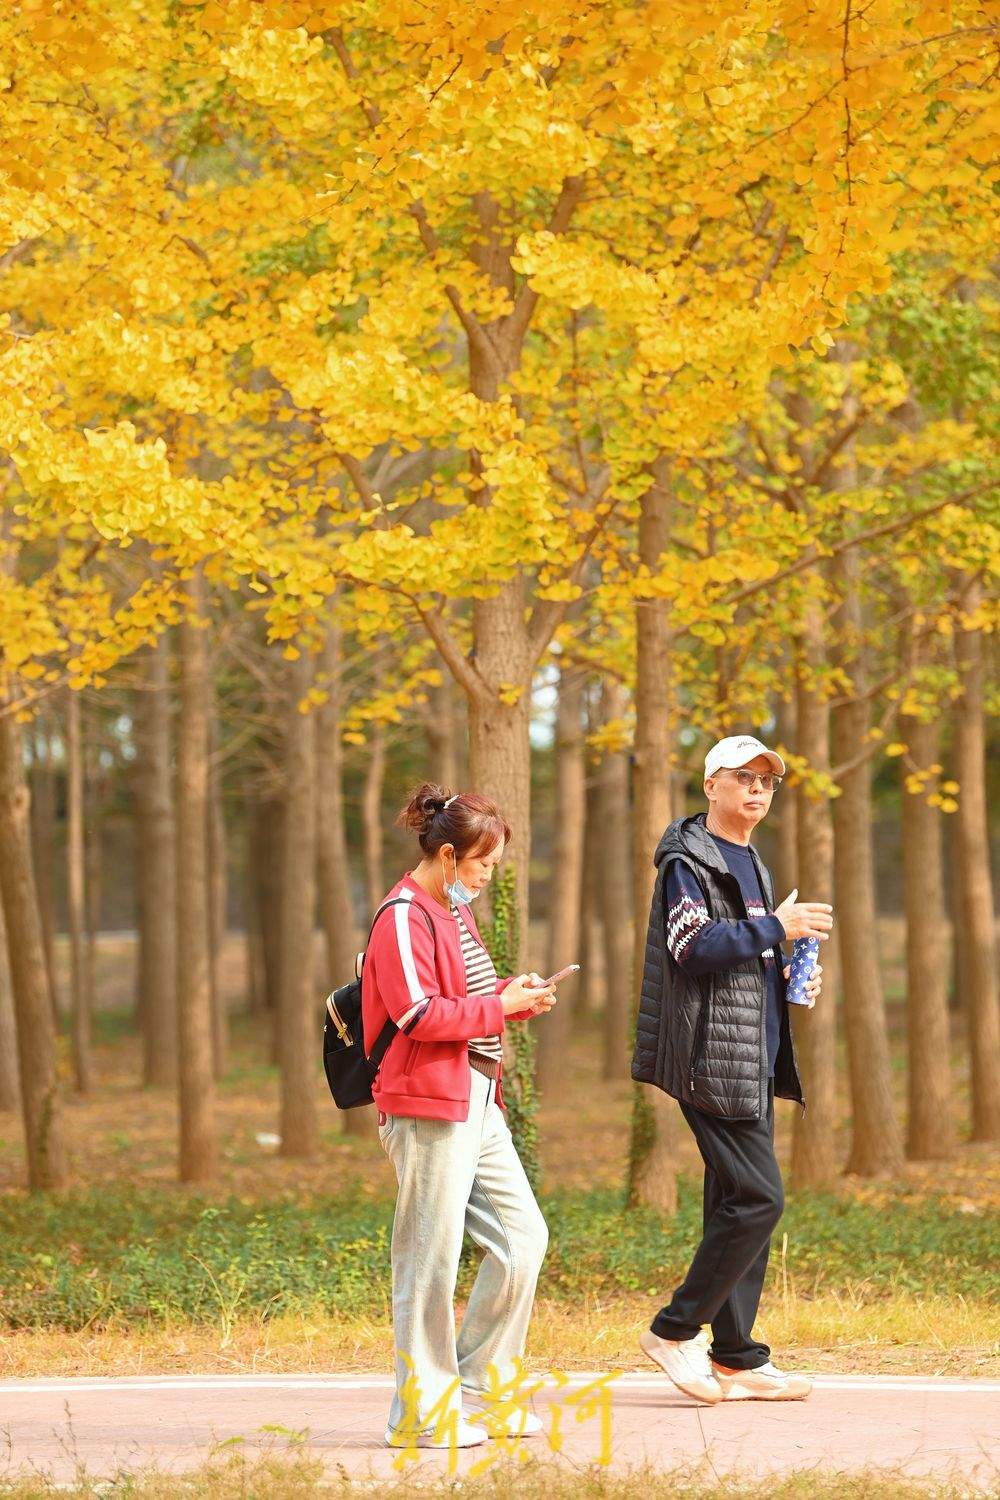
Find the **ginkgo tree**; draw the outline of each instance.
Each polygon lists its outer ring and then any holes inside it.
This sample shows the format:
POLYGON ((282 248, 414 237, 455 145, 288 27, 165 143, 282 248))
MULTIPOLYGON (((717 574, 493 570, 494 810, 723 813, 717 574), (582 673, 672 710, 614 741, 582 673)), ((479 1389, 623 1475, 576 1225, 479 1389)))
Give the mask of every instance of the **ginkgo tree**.
MULTIPOLYGON (((636 758, 647 752, 640 735, 647 716, 664 728, 680 716, 709 740, 730 726, 763 724, 776 700, 797 697, 798 733, 784 749, 798 797, 799 867, 814 894, 833 899, 834 838, 828 808, 848 777, 848 804, 885 744, 891 757, 908 749, 891 738, 897 718, 915 727, 926 722, 931 700, 954 691, 955 673, 933 665, 936 642, 947 641, 968 609, 963 599, 995 566, 998 491, 990 404, 982 400, 957 422, 950 404, 960 392, 988 394, 991 363, 988 340, 996 316, 987 296, 975 319, 942 287, 933 312, 951 375, 918 337, 892 338, 910 306, 927 316, 926 289, 940 274, 936 265, 902 292, 871 305, 850 320, 854 357, 821 360, 805 355, 773 385, 759 411, 691 456, 679 455, 662 471, 669 485, 644 497, 643 515, 661 514, 652 571, 628 527, 609 530, 602 543, 602 575, 573 641, 560 634, 561 654, 634 684, 636 758), (845 638, 832 623, 850 577, 862 592, 864 637, 844 653, 845 638), (843 728, 837 755, 830 755, 830 710, 843 728), (864 574, 839 572, 842 561, 861 560, 864 574), (869 678, 856 679, 855 657, 870 667, 869 678), (912 425, 915 402, 925 407, 918 429, 912 425), (651 686, 659 691, 655 714, 648 715, 651 686), (649 622, 654 608, 666 614, 662 626, 649 622), (626 606, 636 600, 636 628, 626 606)), ((900 1155, 877 970, 858 976, 856 960, 844 986, 853 1097, 851 1164, 859 1171, 881 1171, 900 1155)), ((796 1122, 793 1171, 799 1182, 829 1182, 835 1174, 834 1009, 830 1005, 796 1019, 811 1110, 796 1122)), ((927 1105, 919 1094, 933 1025, 940 1030, 945 975, 939 965, 938 994, 923 1016, 913 1015, 914 1085, 909 1146, 914 1155, 928 1150, 927 1105)), ((854 882, 871 863, 870 816, 844 821, 837 838, 838 864, 854 882)), ((860 901, 840 900, 842 942, 853 957, 873 949, 868 934, 873 890, 860 901)), ((955 786, 936 765, 906 777, 907 793, 953 813, 955 786)), ((974 1054, 990 1032, 988 984, 983 1003, 969 1012, 974 1054)), ((646 828, 635 857, 647 861, 656 826, 646 828)), ((659 772, 675 750, 668 733, 660 745, 659 772)), ((947 1052, 942 1050, 933 1075, 947 1079, 947 1052)), ((648 1132, 640 1118, 632 1165, 648 1132)), ((934 845, 929 844, 920 866, 929 875, 934 845)))
MULTIPOLYGON (((647 465, 678 436, 693 445, 765 380, 776 358, 839 323, 850 294, 886 283, 886 257, 913 194, 898 172, 919 137, 952 192, 975 193, 967 152, 980 152, 989 37, 977 6, 779 4, 470 6, 458 26, 442 7, 232 2, 110 10, 84 4, 52 17, 28 2, 7 20, 13 61, 7 113, 32 137, 8 186, 19 254, 36 270, 36 316, 53 318, 13 351, 20 392, 0 422, 26 490, 111 536, 145 535, 190 557, 216 549, 236 571, 295 579, 274 614, 315 607, 332 572, 405 590, 469 698, 473 778, 505 802, 527 857, 527 688, 588 548, 615 506, 643 492, 647 465), (311 422, 369 505, 378 498, 363 462, 381 445, 430 447, 447 455, 432 473, 422 529, 398 526, 310 539, 309 503, 276 457, 275 421, 286 397, 304 421, 284 428, 283 458, 311 422), (549 459, 588 442, 569 401, 588 343, 569 336, 575 309, 629 347, 620 387, 656 418, 621 429, 598 489, 563 484, 549 459), (163 408, 197 419, 196 445, 227 466, 211 481, 175 463, 163 408), (150 432, 94 403, 94 372, 156 406, 150 432), (474 656, 460 648, 443 600, 472 597, 474 656), (260 516, 295 511, 285 544, 264 545, 260 516), (53 264, 82 297, 69 315, 54 306, 53 264), (78 168, 80 138, 95 144, 84 175, 78 168), (557 438, 551 424, 561 405, 570 429, 557 438)), ((592 339, 591 359, 606 359, 602 338, 592 339)))
MULTIPOLYGON (((59 616, 121 546, 143 538, 166 569, 137 596, 135 631, 152 633, 178 605, 192 572, 259 592, 274 639, 318 641, 327 600, 343 582, 389 623, 388 594, 420 621, 469 701, 472 782, 502 802, 515 829, 520 930, 525 932, 531 676, 578 590, 582 566, 613 523, 642 521, 663 489, 656 469, 666 454, 689 460, 740 414, 760 407, 770 376, 805 346, 828 346, 852 297, 888 285, 890 256, 913 230, 932 169, 942 211, 959 212, 983 244, 989 237, 988 94, 994 29, 979 5, 890 0, 797 7, 788 0, 514 5, 478 0, 454 17, 442 3, 302 3, 298 0, 112 0, 55 7, 22 0, 0 19, 7 69, 0 107, 12 149, 0 158, 6 334, 0 419, 20 548, 46 529, 68 531, 84 582, 26 584, 0 638, 10 707, 33 670, 93 683, 143 636, 80 609, 76 639, 58 634, 59 616), (411 479, 387 492, 385 464, 413 458, 411 479)), ((670 561, 700 631, 718 626, 696 580, 670 561)))
POLYGON ((956 191, 970 192, 962 154, 981 125, 937 96, 945 75, 976 85, 987 75, 979 29, 914 8, 819 8, 805 17, 788 7, 591 7, 585 14, 487 8, 474 36, 436 37, 433 9, 416 26, 406 5, 371 16, 364 8, 317 12, 305 31, 249 24, 220 55, 239 93, 273 120, 301 177, 317 192, 308 233, 323 227, 326 264, 311 276, 272 278, 276 328, 254 341, 254 356, 280 381, 298 412, 311 414, 373 516, 380 502, 367 460, 383 446, 433 448, 442 458, 410 496, 416 524, 387 524, 338 541, 333 571, 407 596, 469 699, 472 780, 501 799, 513 821, 519 861, 528 858, 528 692, 532 673, 577 587, 580 565, 618 507, 634 505, 649 488, 649 466, 661 452, 691 452, 760 392, 791 346, 829 339, 853 293, 887 284, 889 252, 918 196, 901 178, 918 125, 955 169, 956 191), (450 606, 471 597, 472 649, 457 636, 450 606), (617 413, 611 422, 601 399, 613 380, 617 413), (401 24, 414 45, 399 49, 401 24))

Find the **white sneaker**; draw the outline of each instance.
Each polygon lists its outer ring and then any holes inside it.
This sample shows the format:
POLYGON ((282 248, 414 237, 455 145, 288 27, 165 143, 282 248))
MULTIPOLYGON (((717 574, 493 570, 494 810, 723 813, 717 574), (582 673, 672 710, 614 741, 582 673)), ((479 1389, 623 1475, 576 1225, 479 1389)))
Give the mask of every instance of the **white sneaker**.
POLYGON ((801 1400, 809 1396, 813 1385, 812 1378, 806 1375, 785 1373, 778 1369, 770 1362, 750 1370, 728 1370, 713 1361, 713 1369, 716 1380, 722 1388, 726 1400, 758 1399, 763 1400, 801 1400))
POLYGON ((543 1422, 523 1405, 502 1412, 500 1407, 507 1404, 491 1402, 476 1394, 464 1392, 463 1397, 466 1408, 462 1416, 470 1423, 481 1427, 490 1438, 524 1438, 537 1436, 543 1432, 543 1422))
POLYGON ((677 1388, 694 1399, 713 1405, 722 1400, 725 1394, 713 1371, 708 1353, 708 1340, 703 1331, 691 1340, 675 1341, 661 1338, 648 1328, 640 1336, 640 1346, 650 1359, 664 1371, 677 1388))
POLYGON ((384 1437, 385 1443, 391 1447, 404 1449, 412 1447, 434 1449, 468 1448, 479 1445, 487 1440, 488 1435, 481 1427, 473 1426, 463 1418, 458 1419, 453 1434, 447 1425, 419 1430, 412 1434, 386 1427, 384 1437))

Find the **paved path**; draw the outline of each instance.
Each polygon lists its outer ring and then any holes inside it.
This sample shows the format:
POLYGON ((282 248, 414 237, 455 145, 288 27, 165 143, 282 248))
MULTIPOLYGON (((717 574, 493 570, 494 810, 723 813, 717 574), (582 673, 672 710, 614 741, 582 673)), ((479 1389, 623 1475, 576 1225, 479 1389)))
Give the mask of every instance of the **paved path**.
MULTIPOLYGON (((0 1475, 30 1469, 66 1481, 82 1466, 97 1477, 153 1465, 174 1472, 203 1464, 217 1443, 243 1438, 243 1452, 284 1447, 293 1432, 304 1434, 309 1455, 358 1476, 392 1475, 400 1457, 380 1445, 392 1384, 383 1375, 345 1374, 322 1376, 180 1376, 0 1381, 0 1475)), ((818 1465, 841 1471, 873 1466, 916 1474, 959 1476, 994 1494, 1000 1480, 1000 1381, 821 1375, 806 1403, 735 1402, 711 1408, 695 1406, 654 1372, 621 1374, 611 1382, 610 1459, 616 1470, 649 1461, 664 1469, 705 1459, 719 1474, 736 1469, 756 1473, 818 1465)), ((599 1373, 574 1372, 563 1388, 551 1379, 533 1401, 550 1434, 554 1419, 563 1437, 563 1452, 576 1463, 599 1460, 606 1437, 599 1408, 588 1411, 587 1388, 599 1373)), ((503 1446, 492 1443, 458 1456, 461 1472, 503 1446)), ((422 1472, 448 1468, 448 1455, 419 1455, 422 1472)), ((531 1450, 545 1456, 551 1451, 549 1436, 531 1441, 531 1450)))

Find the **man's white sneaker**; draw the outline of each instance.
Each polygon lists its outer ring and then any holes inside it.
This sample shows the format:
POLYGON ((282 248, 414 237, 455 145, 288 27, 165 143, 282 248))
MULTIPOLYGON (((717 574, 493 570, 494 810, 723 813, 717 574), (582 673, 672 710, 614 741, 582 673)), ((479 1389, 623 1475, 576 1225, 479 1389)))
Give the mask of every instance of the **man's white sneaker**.
POLYGON ((713 1361, 713 1369, 716 1380, 723 1390, 725 1400, 802 1400, 809 1396, 813 1385, 812 1378, 801 1374, 790 1374, 779 1370, 770 1362, 750 1370, 729 1370, 713 1361))
POLYGON ((543 1432, 543 1422, 524 1406, 503 1410, 507 1403, 492 1402, 478 1394, 465 1391, 462 1396, 466 1408, 463 1414, 466 1421, 479 1427, 492 1439, 536 1437, 543 1432))
POLYGON ((391 1447, 403 1449, 411 1447, 437 1449, 467 1448, 479 1445, 487 1440, 488 1434, 479 1426, 474 1426, 463 1417, 458 1420, 453 1434, 447 1425, 422 1429, 412 1434, 387 1427, 384 1435, 385 1443, 391 1447))
POLYGON ((712 1369, 708 1353, 708 1340, 704 1332, 689 1340, 675 1341, 661 1338, 648 1328, 640 1336, 640 1346, 650 1359, 664 1371, 676 1387, 694 1399, 713 1405, 723 1399, 724 1392, 712 1369))

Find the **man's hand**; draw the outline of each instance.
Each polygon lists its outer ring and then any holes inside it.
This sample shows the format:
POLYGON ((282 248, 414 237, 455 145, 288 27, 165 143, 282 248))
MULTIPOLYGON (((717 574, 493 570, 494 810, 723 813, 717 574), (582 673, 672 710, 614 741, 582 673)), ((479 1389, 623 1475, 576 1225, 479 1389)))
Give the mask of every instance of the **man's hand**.
MULTIPOLYGON (((813 968, 804 988, 805 994, 808 998, 804 1008, 812 1008, 821 993, 823 967, 817 963, 813 968)), ((784 967, 784 976, 787 981, 790 977, 790 963, 784 967)))
POLYGON ((791 940, 807 937, 814 937, 822 941, 828 939, 833 923, 833 907, 826 903, 800 903, 796 900, 798 891, 796 887, 774 912, 783 926, 785 938, 791 940))

